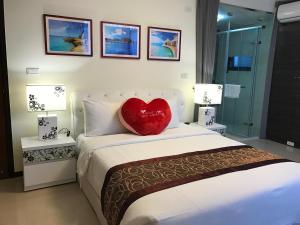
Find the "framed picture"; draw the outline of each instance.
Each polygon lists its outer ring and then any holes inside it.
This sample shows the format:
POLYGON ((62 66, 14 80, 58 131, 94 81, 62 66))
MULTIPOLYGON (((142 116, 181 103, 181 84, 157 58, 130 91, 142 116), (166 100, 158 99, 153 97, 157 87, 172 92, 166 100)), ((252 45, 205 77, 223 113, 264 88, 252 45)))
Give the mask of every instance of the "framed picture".
POLYGON ((148 60, 163 60, 176 61, 180 61, 181 45, 181 30, 153 27, 148 27, 148 60))
POLYGON ((139 25, 126 24, 120 23, 106 22, 102 21, 100 27, 101 25, 101 57, 113 58, 136 59, 140 59, 140 46, 141 26, 139 25))
POLYGON ((53 55, 60 55, 83 56, 93 56, 92 43, 92 20, 88 19, 75 18, 44 14, 44 20, 45 42, 45 48, 46 54, 53 55))

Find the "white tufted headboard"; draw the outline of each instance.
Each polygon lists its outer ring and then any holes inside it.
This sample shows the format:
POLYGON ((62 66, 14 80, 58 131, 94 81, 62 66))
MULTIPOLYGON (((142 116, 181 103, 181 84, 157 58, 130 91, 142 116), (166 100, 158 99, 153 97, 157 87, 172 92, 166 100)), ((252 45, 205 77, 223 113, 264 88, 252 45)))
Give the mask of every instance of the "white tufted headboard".
POLYGON ((171 89, 162 90, 148 89, 150 90, 144 89, 146 90, 123 90, 125 91, 120 90, 102 91, 97 90, 87 91, 81 91, 75 92, 71 94, 71 126, 72 126, 71 130, 75 138, 80 134, 84 132, 84 118, 82 104, 82 100, 87 98, 91 98, 95 100, 101 100, 111 102, 123 102, 129 98, 136 97, 144 100, 145 101, 149 101, 156 98, 162 98, 166 99, 177 98, 179 117, 183 123, 184 105, 184 99, 181 90, 171 89))

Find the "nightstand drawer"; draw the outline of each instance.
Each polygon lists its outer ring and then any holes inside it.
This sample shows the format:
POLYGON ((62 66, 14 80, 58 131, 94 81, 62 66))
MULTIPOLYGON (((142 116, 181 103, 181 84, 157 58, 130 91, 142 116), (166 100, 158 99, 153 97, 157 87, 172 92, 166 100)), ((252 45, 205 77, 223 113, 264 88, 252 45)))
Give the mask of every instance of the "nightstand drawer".
POLYGON ((24 190, 26 191, 50 186, 55 185, 76 181, 76 161, 74 157, 73 159, 50 162, 40 164, 30 165, 24 165, 24 190))
POLYGON ((225 135, 226 129, 227 127, 225 125, 214 123, 212 125, 204 126, 200 125, 196 122, 197 123, 191 123, 190 126, 192 126, 197 127, 197 126, 206 128, 207 129, 220 133, 221 135, 225 135))
POLYGON ((24 165, 29 165, 33 164, 46 163, 53 161, 63 160, 67 160, 73 158, 75 158, 76 154, 75 146, 73 145, 71 146, 65 146, 55 147, 43 149, 24 151, 23 154, 23 159, 24 165))
POLYGON ((212 130, 217 132, 224 136, 226 131, 226 128, 215 128, 217 129, 212 129, 212 130))

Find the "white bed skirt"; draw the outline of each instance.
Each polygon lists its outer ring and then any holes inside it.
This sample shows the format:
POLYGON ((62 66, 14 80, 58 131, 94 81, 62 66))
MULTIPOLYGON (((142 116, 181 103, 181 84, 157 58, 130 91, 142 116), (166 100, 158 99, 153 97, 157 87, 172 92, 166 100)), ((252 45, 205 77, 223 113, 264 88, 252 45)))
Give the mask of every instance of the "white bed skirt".
POLYGON ((85 195, 90 203, 93 209, 97 216, 100 223, 100 225, 107 225, 106 219, 103 216, 101 208, 101 203, 96 192, 95 192, 93 188, 88 181, 87 182, 86 176, 83 176, 80 181, 81 187, 82 190, 85 195))

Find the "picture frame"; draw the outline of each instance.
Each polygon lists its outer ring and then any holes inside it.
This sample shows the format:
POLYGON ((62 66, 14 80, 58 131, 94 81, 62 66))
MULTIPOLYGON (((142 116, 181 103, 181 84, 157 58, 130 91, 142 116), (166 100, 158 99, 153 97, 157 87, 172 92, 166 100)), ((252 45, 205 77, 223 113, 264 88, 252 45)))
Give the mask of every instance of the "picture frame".
POLYGON ((93 56, 93 50, 92 19, 87 19, 62 16, 45 14, 43 15, 44 23, 45 52, 46 55, 58 55, 81 56, 86 56, 90 57, 93 56))
POLYGON ((157 60, 176 61, 180 61, 181 53, 181 38, 182 34, 181 30, 175 29, 164 28, 156 27, 148 27, 148 41, 147 56, 148 60, 157 60))
POLYGON ((101 21, 100 26, 101 34, 100 32, 101 42, 101 58, 109 58, 130 59, 140 59, 141 45, 141 26, 139 25, 113 22, 101 21))

